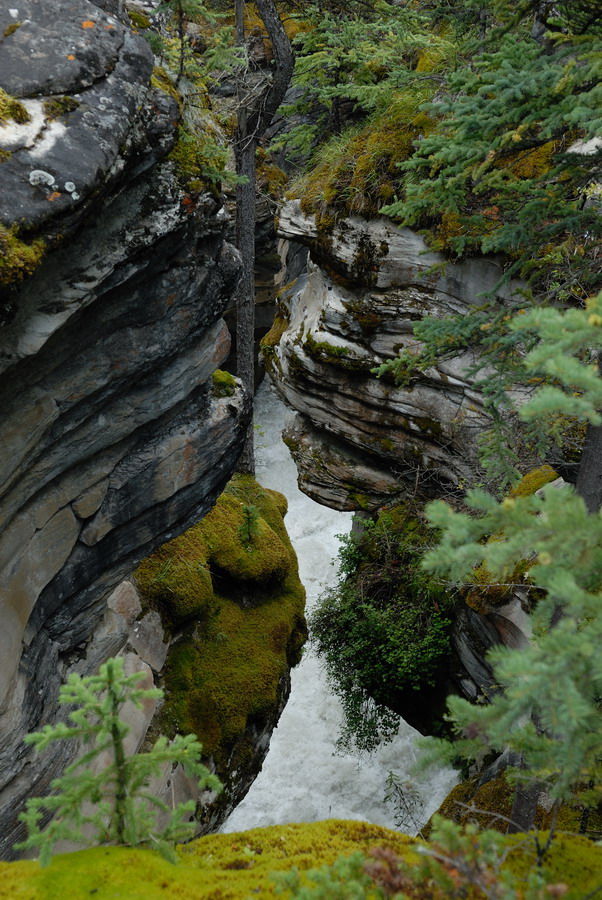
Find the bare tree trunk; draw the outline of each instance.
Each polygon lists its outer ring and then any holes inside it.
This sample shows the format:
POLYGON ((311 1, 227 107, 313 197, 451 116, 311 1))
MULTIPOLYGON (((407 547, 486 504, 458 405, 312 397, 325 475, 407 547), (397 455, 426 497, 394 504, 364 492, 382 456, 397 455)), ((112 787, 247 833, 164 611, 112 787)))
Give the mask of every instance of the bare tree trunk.
MULTIPOLYGON (((275 67, 268 87, 251 101, 245 84, 244 71, 240 73, 238 85, 238 114, 235 147, 236 172, 246 180, 237 186, 236 240, 242 256, 243 270, 237 296, 237 373, 247 391, 254 394, 254 345, 255 299, 254 282, 255 232, 256 148, 258 142, 264 134, 284 96, 292 74, 294 58, 291 46, 275 6, 273 0, 257 0, 256 7, 266 27, 272 46, 275 67)), ((253 428, 250 424, 243 453, 237 469, 245 474, 254 474, 253 428)), ((245 0, 236 0, 236 43, 244 47, 244 16, 245 0)))

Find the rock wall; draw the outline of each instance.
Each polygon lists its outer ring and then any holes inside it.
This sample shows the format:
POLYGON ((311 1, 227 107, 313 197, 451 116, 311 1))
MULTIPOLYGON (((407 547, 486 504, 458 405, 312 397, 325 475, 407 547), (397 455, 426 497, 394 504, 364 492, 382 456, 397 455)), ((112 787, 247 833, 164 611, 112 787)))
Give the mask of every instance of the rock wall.
MULTIPOLYGON (((278 226, 287 265, 277 321, 264 343, 264 354, 279 393, 298 413, 286 437, 299 471, 299 487, 316 501, 336 509, 360 511, 366 516, 407 500, 423 501, 456 492, 473 480, 477 467, 477 438, 489 422, 481 393, 466 372, 476 358, 470 349, 414 375, 409 384, 399 388, 390 380, 378 379, 370 370, 397 356, 400 349, 419 349, 412 328, 421 317, 464 313, 498 283, 503 270, 495 259, 477 258, 446 264, 443 256, 429 251, 421 236, 382 217, 368 220, 353 216, 319 229, 313 216, 305 216, 298 201, 288 201, 282 207, 278 226), (309 248, 309 263, 300 273, 300 251, 309 248)), ((454 611, 449 652, 433 685, 399 693, 392 708, 424 734, 440 731, 447 696, 453 692, 472 700, 493 688, 493 675, 485 654, 495 643, 522 646, 528 633, 520 595, 512 597, 503 608, 494 608, 484 599, 477 611, 460 602, 454 611)), ((496 300, 504 305, 517 285, 502 288, 496 300)))
POLYGON ((103 640, 91 640, 106 613, 106 597, 145 555, 205 515, 235 467, 251 406, 238 387, 226 398, 213 391, 211 375, 228 353, 230 340, 222 317, 238 273, 238 255, 224 240, 225 215, 218 200, 209 194, 185 195, 168 154, 174 142, 179 109, 170 95, 149 86, 153 62, 149 46, 113 13, 115 4, 72 0, 22 0, 0 8, 0 149, 0 410, 0 604, 3 624, 0 637, 0 855, 7 852, 15 836, 15 817, 27 794, 41 794, 66 761, 59 751, 41 767, 22 743, 23 734, 54 718, 59 681, 74 667, 88 674, 115 649, 124 628, 110 629, 103 640))
MULTIPOLYGON (((368 510, 411 496, 437 496, 469 479, 476 465, 476 438, 488 422, 480 392, 465 373, 475 357, 471 350, 421 372, 410 386, 400 388, 371 374, 371 369, 396 356, 401 348, 417 348, 412 326, 422 317, 464 313, 483 292, 493 290, 502 273, 495 259, 480 258, 445 265, 444 256, 429 251, 421 236, 382 217, 368 221, 354 216, 340 221, 326 232, 317 228, 315 218, 304 215, 298 201, 288 201, 280 211, 279 232, 296 254, 300 242, 311 249, 307 273, 285 289, 279 319, 265 346, 276 384, 285 401, 300 413, 287 438, 299 470, 300 488, 319 502, 343 510, 368 510)), ((497 299, 502 303, 509 298, 511 287, 506 286, 497 299)))

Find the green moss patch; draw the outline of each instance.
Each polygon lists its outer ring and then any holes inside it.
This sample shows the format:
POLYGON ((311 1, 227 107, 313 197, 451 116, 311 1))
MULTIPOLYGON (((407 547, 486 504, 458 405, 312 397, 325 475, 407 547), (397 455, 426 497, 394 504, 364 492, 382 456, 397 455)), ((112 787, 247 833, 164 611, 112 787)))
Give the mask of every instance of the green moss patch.
MULTIPOLYGON (((459 824, 475 823, 482 829, 488 828, 498 830, 503 833, 507 832, 508 821, 511 817, 515 788, 504 773, 480 786, 478 778, 471 778, 455 786, 445 799, 436 813, 459 824)), ((589 808, 582 801, 563 803, 557 814, 556 827, 559 832, 579 833, 583 828, 587 835, 596 836, 602 829, 602 812, 594 807, 589 808)), ((552 827, 554 816, 552 805, 539 805, 535 817, 535 828, 546 829, 552 827)), ((432 818, 422 830, 421 834, 428 839, 431 830, 432 818)))
POLYGON ((79 101, 72 97, 68 96, 60 96, 45 100, 43 105, 45 115, 47 119, 65 119, 69 114, 77 109, 80 105, 79 101))
POLYGON ((24 124, 29 122, 31 118, 24 105, 18 100, 12 97, 0 88, 0 126, 3 126, 12 121, 18 124, 24 124))
MULTIPOLYGON (((242 900, 251 897, 263 900, 279 896, 286 900, 290 892, 276 893, 274 874, 297 868, 302 874, 358 852, 366 854, 374 847, 385 847, 411 866, 420 863, 415 842, 406 836, 382 827, 355 821, 327 820, 319 823, 282 825, 232 834, 204 836, 178 849, 180 864, 172 865, 152 851, 110 847, 101 847, 55 857, 48 868, 42 870, 36 861, 0 863, 0 900, 89 900, 116 900, 242 900)), ((597 892, 602 861, 602 848, 585 839, 572 835, 557 835, 544 861, 544 870, 550 883, 567 885, 566 900, 580 900, 597 892)), ((524 878, 536 863, 534 838, 516 835, 506 838, 511 849, 503 866, 524 878)), ((426 884, 411 894, 415 900, 433 898, 433 887, 426 884)), ((546 833, 539 833, 540 843, 545 843, 546 833)))
POLYGON ((47 869, 41 869, 37 862, 0 863, 0 900, 90 900, 116 900, 232 900, 244 900, 250 896, 259 900, 276 896, 272 874, 277 871, 288 871, 295 865, 300 871, 334 862, 337 857, 359 851, 366 852, 373 846, 385 846, 407 858, 410 854, 408 838, 385 828, 364 823, 330 820, 318 823, 285 825, 233 834, 206 836, 179 848, 180 864, 172 865, 151 851, 103 847, 57 856, 47 869))
POLYGON ((182 106, 182 96, 175 86, 173 81, 167 72, 163 67, 154 67, 151 79, 151 86, 166 93, 174 99, 180 109, 182 106))
POLYGON ((299 579, 296 557, 285 528, 286 499, 280 493, 262 488, 252 477, 236 475, 211 511, 200 523, 158 550, 140 565, 135 576, 143 598, 159 609, 167 625, 178 635, 170 650, 165 669, 166 700, 161 715, 160 727, 164 734, 195 733, 203 744, 206 754, 214 757, 219 769, 234 752, 239 755, 250 752, 243 737, 249 721, 266 721, 277 707, 281 680, 298 660, 306 632, 303 614, 305 595, 299 579))
POLYGON ((331 230, 335 220, 354 213, 369 218, 377 215, 382 207, 393 199, 399 191, 400 183, 399 165, 411 156, 415 140, 429 132, 433 124, 428 116, 418 108, 428 98, 429 88, 422 88, 411 93, 400 92, 392 101, 386 112, 373 117, 366 125, 352 128, 328 142, 318 152, 311 172, 295 186, 305 214, 316 214, 319 227, 327 232, 331 230))
POLYGON ((137 29, 146 29, 151 27, 151 20, 143 12, 136 10, 128 10, 128 16, 133 27, 137 29))
POLYGON ((37 239, 28 244, 18 236, 18 230, 15 225, 9 230, 0 224, 0 286, 5 286, 19 282, 34 271, 41 264, 46 248, 45 242, 41 239, 37 239))
POLYGON ((219 369, 214 371, 212 378, 212 392, 214 397, 219 398, 230 397, 234 394, 236 387, 236 378, 230 373, 219 369))

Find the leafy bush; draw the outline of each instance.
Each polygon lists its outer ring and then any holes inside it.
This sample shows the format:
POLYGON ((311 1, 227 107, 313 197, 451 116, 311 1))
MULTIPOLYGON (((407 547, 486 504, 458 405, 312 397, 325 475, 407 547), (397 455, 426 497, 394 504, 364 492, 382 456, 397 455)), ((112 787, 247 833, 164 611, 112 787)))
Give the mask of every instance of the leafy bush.
POLYGON ((345 538, 341 552, 341 579, 336 587, 324 595, 311 621, 311 631, 319 653, 324 656, 330 682, 342 701, 346 723, 340 741, 341 746, 370 750, 381 740, 390 739, 397 730, 398 718, 392 711, 400 694, 434 684, 439 668, 449 649, 450 611, 454 600, 432 577, 420 568, 421 556, 434 538, 434 532, 421 521, 411 507, 403 505, 384 513, 366 530, 359 543, 345 538))

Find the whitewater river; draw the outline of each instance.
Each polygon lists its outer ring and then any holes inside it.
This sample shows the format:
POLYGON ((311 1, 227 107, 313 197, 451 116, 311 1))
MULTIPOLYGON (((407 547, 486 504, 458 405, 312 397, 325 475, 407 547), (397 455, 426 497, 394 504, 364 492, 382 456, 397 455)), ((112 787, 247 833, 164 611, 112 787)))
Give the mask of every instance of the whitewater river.
MULTIPOLYGON (((438 770, 419 777, 410 776, 409 771, 416 758, 415 730, 403 722, 395 740, 370 755, 356 756, 337 752, 335 745, 341 719, 340 703, 329 689, 319 660, 308 644, 300 665, 293 670, 291 695, 272 740, 263 768, 246 797, 228 819, 222 830, 228 832, 289 822, 310 822, 328 818, 360 819, 394 828, 395 810, 383 801, 388 773, 392 770, 403 781, 410 781, 420 799, 414 817, 421 826, 437 808, 456 780, 450 770, 438 770)), ((338 541, 336 535, 350 531, 352 514, 334 511, 315 503, 297 489, 296 468, 280 436, 285 425, 293 414, 280 402, 266 380, 260 389, 255 403, 257 479, 265 486, 279 490, 287 496, 290 508, 285 522, 299 559, 301 579, 307 591, 308 611, 312 608, 323 589, 336 581, 338 541)))

